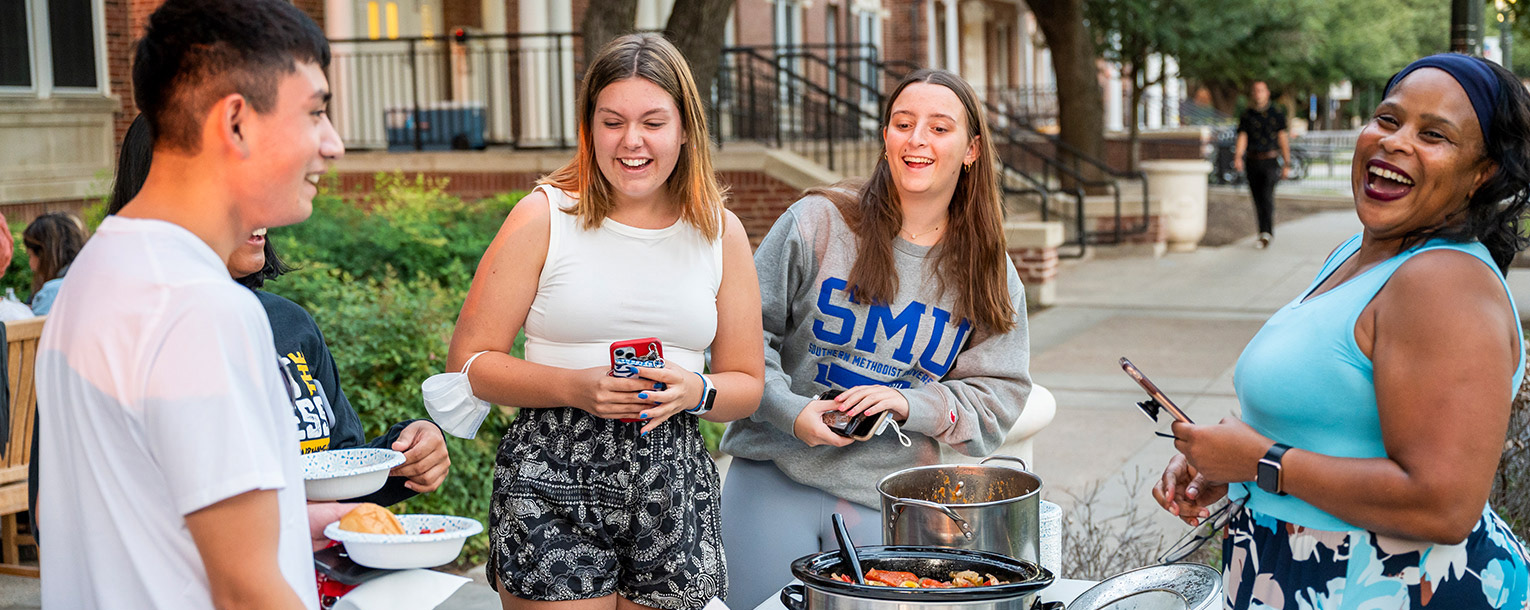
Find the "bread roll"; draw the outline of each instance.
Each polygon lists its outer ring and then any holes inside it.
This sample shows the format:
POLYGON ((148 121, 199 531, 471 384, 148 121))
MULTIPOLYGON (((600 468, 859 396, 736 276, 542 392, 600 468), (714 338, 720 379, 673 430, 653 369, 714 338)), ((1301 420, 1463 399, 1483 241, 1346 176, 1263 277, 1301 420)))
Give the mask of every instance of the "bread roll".
POLYGON ((361 503, 341 518, 339 528, 343 530, 361 533, 389 534, 400 535, 405 533, 401 524, 395 516, 385 508, 371 503, 361 503))

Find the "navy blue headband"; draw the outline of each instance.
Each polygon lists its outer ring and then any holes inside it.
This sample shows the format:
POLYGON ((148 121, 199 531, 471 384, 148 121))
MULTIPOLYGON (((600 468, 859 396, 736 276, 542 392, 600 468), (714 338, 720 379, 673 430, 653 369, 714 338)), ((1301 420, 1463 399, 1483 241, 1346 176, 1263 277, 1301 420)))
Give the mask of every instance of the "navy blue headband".
POLYGON ((1435 68, 1445 71, 1459 83, 1469 98, 1479 122, 1485 145, 1490 141, 1490 127, 1500 93, 1500 80, 1484 59, 1457 53, 1443 53, 1425 57, 1414 61, 1392 77, 1383 93, 1384 98, 1396 84, 1409 74, 1421 68, 1435 68))

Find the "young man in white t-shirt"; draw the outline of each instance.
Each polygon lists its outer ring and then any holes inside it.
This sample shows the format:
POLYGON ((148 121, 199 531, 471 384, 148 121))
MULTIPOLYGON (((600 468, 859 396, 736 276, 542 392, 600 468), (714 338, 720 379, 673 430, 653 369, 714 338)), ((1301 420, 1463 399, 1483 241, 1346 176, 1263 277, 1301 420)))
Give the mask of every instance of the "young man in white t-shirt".
POLYGON ((329 48, 323 34, 309 18, 283 0, 170 0, 151 15, 133 65, 135 101, 155 132, 153 159, 143 190, 116 216, 106 219, 75 261, 43 332, 37 360, 41 464, 39 510, 43 606, 50 608, 318 608, 312 560, 312 527, 333 519, 334 506, 306 509, 293 412, 265 316, 253 294, 230 280, 224 261, 256 229, 300 222, 310 214, 316 179, 344 149, 327 117, 329 48))

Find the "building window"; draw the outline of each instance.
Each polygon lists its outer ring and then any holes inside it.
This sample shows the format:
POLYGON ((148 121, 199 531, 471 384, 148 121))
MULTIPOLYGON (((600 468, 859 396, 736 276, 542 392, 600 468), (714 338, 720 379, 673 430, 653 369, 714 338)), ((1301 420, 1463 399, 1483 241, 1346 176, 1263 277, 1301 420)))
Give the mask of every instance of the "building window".
POLYGON ((28 11, 25 0, 0 0, 0 86, 30 88, 32 84, 32 76, 28 11))
POLYGON ((48 12, 54 85, 58 87, 93 88, 97 87, 97 65, 94 45, 79 43, 94 39, 93 13, 90 0, 48 0, 48 12))
POLYGON ((0 0, 0 89, 24 89, 46 99, 56 90, 71 92, 87 91, 98 92, 104 89, 102 74, 104 39, 102 0, 0 0))

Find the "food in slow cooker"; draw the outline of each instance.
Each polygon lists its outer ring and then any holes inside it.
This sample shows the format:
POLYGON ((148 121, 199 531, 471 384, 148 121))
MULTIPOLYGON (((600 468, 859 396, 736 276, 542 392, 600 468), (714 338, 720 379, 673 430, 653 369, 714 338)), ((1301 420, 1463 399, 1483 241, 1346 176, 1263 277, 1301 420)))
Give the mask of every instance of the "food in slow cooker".
MULTIPOLYGON (((945 581, 928 578, 922 578, 911 572, 891 571, 873 569, 865 572, 866 585, 911 588, 959 588, 1008 584, 1007 581, 1002 581, 991 574, 980 575, 976 572, 969 570, 949 573, 950 579, 945 581)), ((853 583, 853 579, 838 572, 831 574, 831 578, 842 582, 853 583)))

